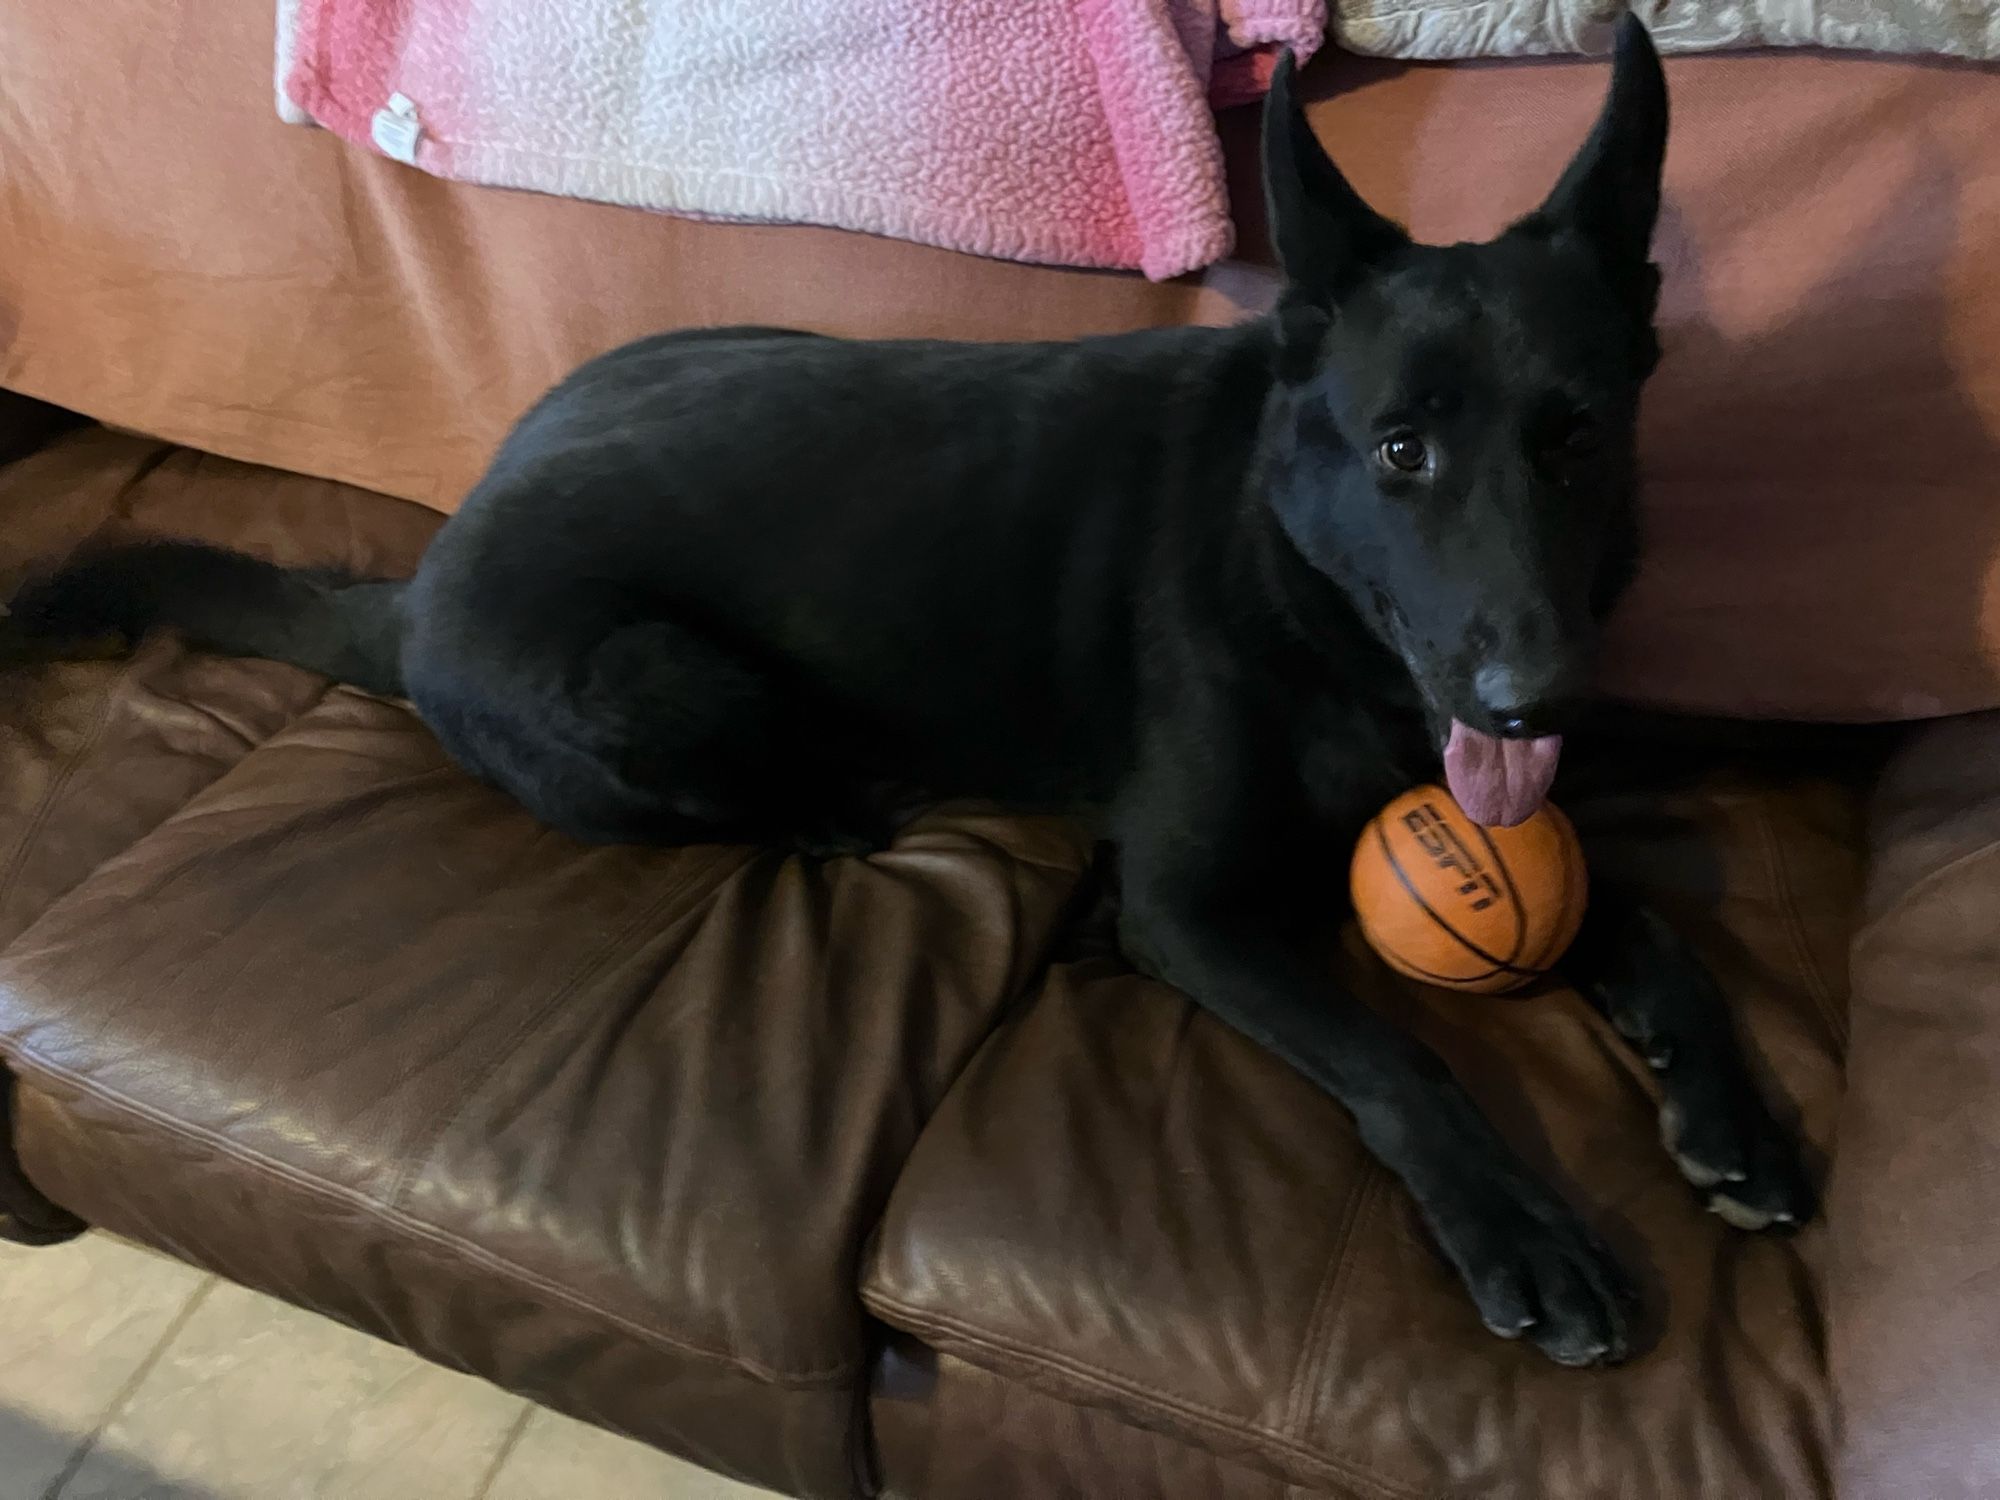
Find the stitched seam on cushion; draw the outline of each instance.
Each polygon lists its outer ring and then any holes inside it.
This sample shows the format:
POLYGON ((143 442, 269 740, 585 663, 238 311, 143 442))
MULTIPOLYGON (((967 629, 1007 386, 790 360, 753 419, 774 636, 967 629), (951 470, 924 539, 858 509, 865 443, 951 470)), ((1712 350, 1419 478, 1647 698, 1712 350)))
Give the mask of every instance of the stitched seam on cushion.
POLYGON ((1313 1365, 1313 1357, 1319 1345, 1323 1322, 1331 1317, 1335 1288, 1344 1282, 1344 1273, 1364 1203, 1372 1191, 1373 1181, 1368 1172, 1373 1160, 1363 1157, 1363 1177, 1350 1194, 1346 1210, 1336 1229, 1305 1329, 1303 1341, 1290 1378, 1283 1419, 1283 1430, 1296 1436, 1326 1376, 1326 1361, 1313 1365), (1311 1380, 1305 1378, 1310 1368, 1311 1380))
POLYGON ((1767 870, 1796 965, 1822 1018, 1844 1053, 1846 1046, 1846 1025, 1833 998, 1832 989, 1812 952, 1791 875, 1791 868, 1768 808, 1760 803, 1755 806, 1759 832, 1767 870))
MULTIPOLYGON (((110 724, 117 695, 135 676, 141 658, 135 655, 127 659, 104 698, 100 715, 87 737, 59 771, 15 849, 0 881, 0 902, 10 895, 37 836, 78 768, 102 740, 110 724)), ((192 803, 236 769, 254 750, 295 726, 324 703, 335 683, 326 682, 313 700, 262 740, 250 738, 240 728, 226 723, 204 707, 184 699, 184 704, 214 721, 245 747, 245 755, 139 834, 125 846, 126 850, 186 810, 192 803)), ((122 848, 84 874, 83 880, 123 852, 122 848)))
POLYGON ((1070 1356, 996 1335, 953 1316, 911 1306, 886 1293, 867 1288, 862 1295, 865 1303, 879 1315, 894 1314, 885 1319, 927 1338, 936 1333, 957 1337, 963 1346, 1008 1355, 1032 1365, 1041 1365, 1119 1395, 1139 1397, 1156 1403, 1182 1419, 1229 1437, 1256 1439, 1385 1500, 1453 1500, 1453 1492, 1416 1488, 1367 1472, 1354 1461, 1314 1449, 1296 1439, 1226 1411, 1070 1356))
POLYGON ((12 891, 37 836, 45 824, 55 804, 81 764, 101 741, 111 721, 114 702, 135 671, 136 661, 128 660, 104 695, 96 717, 77 749, 64 761, 25 827, 0 881, 0 900, 4 900, 12 891))
MULTIPOLYGON (((1101 1407, 1087 1406, 1070 1397, 1029 1388, 1030 1393, 1046 1401, 1059 1402, 1065 1409, 1114 1422, 1124 1431, 1165 1441, 1180 1449, 1198 1453, 1216 1463, 1266 1478, 1265 1471, 1254 1467, 1254 1462, 1232 1454, 1213 1452, 1184 1434, 1144 1426, 1119 1413, 1101 1407)), ((1369 1483, 1358 1489, 1349 1480, 1318 1477, 1308 1484, 1273 1475, 1281 1486, 1282 1500, 1383 1500, 1382 1492, 1369 1483), (1338 1485, 1337 1491, 1327 1486, 1338 1485)), ((1020 1385, 1011 1376, 973 1363, 970 1367, 1013 1388, 1020 1385)), ((1453 1497, 1427 1494, 1417 1500, 1453 1500, 1453 1497)))
MULTIPOLYGON (((947 823, 926 831, 920 836, 929 837, 948 834, 953 838, 967 840, 979 850, 998 856, 1003 863, 1024 866, 1050 874, 1065 877, 1073 890, 1091 873, 1096 861, 1094 853, 1087 849, 1076 862, 1065 862, 1022 852, 998 838, 964 825, 954 826, 947 823)), ((897 853, 893 845, 885 853, 897 853)), ((996 809, 984 808, 982 812, 992 812, 996 809)))
POLYGON ((1932 886, 1942 883, 1965 867, 1978 861, 2000 849, 2000 839, 1994 839, 1956 856, 1945 864, 1923 876, 1864 924, 1851 949, 1851 954, 1859 954, 1880 927, 1892 916, 1904 910, 1918 898, 1927 894, 1932 886))
MULTIPOLYGON (((265 741, 247 732, 242 726, 208 706, 189 699, 181 699, 180 705, 243 746, 246 754, 260 747, 265 741)), ((273 732, 273 736, 284 732, 326 702, 333 684, 330 680, 324 684, 313 700, 273 732)))
POLYGON ((606 964, 633 935, 645 929, 674 900, 718 861, 714 859, 669 885, 577 966, 566 980, 553 987, 540 1005, 532 1008, 496 1047, 486 1063, 469 1078, 446 1115, 442 1116, 421 1149, 411 1151, 384 1197, 388 1207, 398 1211, 417 1173, 439 1147, 478 1094, 554 1010, 606 964))
MULTIPOLYGON (((1374 1206, 1379 1200, 1389 1174, 1371 1155, 1363 1159, 1365 1176, 1359 1188, 1342 1252, 1341 1286, 1346 1284, 1346 1270, 1363 1228, 1372 1217, 1374 1206)), ((1293 1431, 1301 1431, 1307 1415, 1318 1408, 1321 1395, 1331 1375, 1331 1361, 1322 1358, 1305 1404, 1301 1407, 1293 1431)))
POLYGON ((187 1141, 216 1152, 312 1196, 338 1201, 409 1236, 446 1250, 548 1296, 570 1308, 600 1319, 650 1345, 734 1368, 773 1385, 792 1387, 842 1384, 858 1371, 858 1362, 850 1359, 832 1365, 785 1372, 735 1353, 716 1350, 664 1332, 604 1306, 508 1258, 355 1189, 327 1181, 185 1121, 17 1046, 11 1056, 17 1074, 31 1073, 134 1116, 187 1141))

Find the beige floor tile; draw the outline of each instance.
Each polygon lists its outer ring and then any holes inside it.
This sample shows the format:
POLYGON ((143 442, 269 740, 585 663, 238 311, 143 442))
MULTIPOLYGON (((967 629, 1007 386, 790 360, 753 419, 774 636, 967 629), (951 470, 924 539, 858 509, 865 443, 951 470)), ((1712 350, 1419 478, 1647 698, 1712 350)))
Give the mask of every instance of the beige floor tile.
POLYGON ((431 1366, 403 1350, 227 1283, 216 1283, 152 1364, 61 1492, 61 1500, 473 1500, 525 1405, 481 1381, 431 1366))
POLYGON ((545 1410, 537 1410, 495 1477, 483 1500, 666 1500, 772 1500, 771 1492, 729 1481, 629 1440, 545 1410))
POLYGON ((38 1500, 137 1373, 207 1278, 197 1271, 97 1234, 62 1245, 33 1250, 0 1242, 0 1500, 38 1500))

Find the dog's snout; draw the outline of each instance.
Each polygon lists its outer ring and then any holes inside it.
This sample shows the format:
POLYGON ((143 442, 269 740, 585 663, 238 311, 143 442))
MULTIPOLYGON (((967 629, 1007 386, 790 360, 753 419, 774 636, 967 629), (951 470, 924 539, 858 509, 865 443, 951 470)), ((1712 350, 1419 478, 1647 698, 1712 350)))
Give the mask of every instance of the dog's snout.
POLYGON ((1528 737, 1556 731, 1574 707, 1575 696, 1569 673, 1562 668, 1539 669, 1504 663, 1492 663, 1478 669, 1473 680, 1474 692, 1494 731, 1507 737, 1528 737))

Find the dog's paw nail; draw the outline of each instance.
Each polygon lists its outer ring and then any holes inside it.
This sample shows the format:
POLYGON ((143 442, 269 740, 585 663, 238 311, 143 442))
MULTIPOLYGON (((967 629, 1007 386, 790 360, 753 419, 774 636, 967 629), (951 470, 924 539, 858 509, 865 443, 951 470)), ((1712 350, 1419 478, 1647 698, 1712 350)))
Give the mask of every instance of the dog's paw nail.
POLYGON ((1708 1202, 1708 1210, 1734 1228, 1746 1231, 1755 1231, 1769 1227, 1772 1223, 1783 1221, 1783 1215, 1754 1207, 1722 1194, 1715 1194, 1708 1202))
POLYGON ((1659 1137, 1663 1145, 1672 1153, 1677 1147, 1686 1126, 1686 1115, 1677 1103, 1670 1100, 1661 1106, 1658 1116, 1659 1137))
POLYGON ((1720 1174, 1721 1180, 1729 1182, 1747 1182, 1749 1174, 1746 1170, 1738 1168, 1725 1170, 1720 1174))
POLYGON ((1674 1153, 1673 1159, 1684 1177, 1690 1184, 1700 1188, 1707 1188, 1725 1180, 1742 1181, 1745 1174, 1737 1172, 1733 1175, 1713 1168, 1682 1153, 1674 1153))
POLYGON ((1582 1368, 1614 1362, 1613 1347, 1609 1341, 1598 1339, 1585 1342, 1570 1343, 1544 1349, 1550 1359, 1559 1365, 1570 1368, 1582 1368))

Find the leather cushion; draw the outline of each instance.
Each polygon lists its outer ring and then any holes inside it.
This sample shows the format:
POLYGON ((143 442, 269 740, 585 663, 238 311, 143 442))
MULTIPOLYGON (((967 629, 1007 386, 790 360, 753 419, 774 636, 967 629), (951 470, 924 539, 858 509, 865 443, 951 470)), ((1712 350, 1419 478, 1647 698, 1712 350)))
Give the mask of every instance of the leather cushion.
POLYGON ((2000 1169, 2000 770, 2000 713, 1929 726, 1886 770, 1871 807, 1867 915, 1854 946, 1853 1058, 1829 1206, 1835 1231, 1829 1298, 1833 1365, 1843 1402, 1843 1447, 1837 1472, 1844 1500, 1985 1500, 2000 1483, 2000 1383, 1994 1379, 1994 1350, 2000 1346, 2000 1169))
MULTIPOLYGON (((305 674, 190 652, 176 642, 158 638, 129 660, 0 667, 0 947, 95 867, 139 838, 319 699, 326 684, 305 674)), ((90 425, 0 465, 0 598, 9 596, 27 571, 48 566, 86 540, 152 535, 184 536, 235 545, 285 563, 336 566, 364 573, 397 574, 411 569, 439 518, 417 506, 335 483, 289 475, 90 425)), ((51 413, 0 407, 0 438, 35 439, 51 430, 51 413)))
POLYGON ((870 1396, 871 1429, 887 1500, 1134 1500, 1330 1500, 1340 1492, 1289 1485, 1266 1470, 1230 1460, 1184 1438, 1127 1424, 1102 1407, 1072 1403, 904 1337, 893 1340, 882 1356, 870 1396))
MULTIPOLYGON (((1162 988, 1104 961, 1068 966, 982 1050, 926 1129, 894 1194, 864 1288, 876 1315, 962 1362, 1327 1495, 1527 1500, 1825 1494, 1832 1417, 1818 1321, 1823 1228, 1789 1239, 1743 1237, 1704 1214, 1657 1145, 1647 1073, 1571 993, 1512 1002, 1440 994, 1357 968, 1357 983, 1432 1039, 1529 1159, 1548 1165, 1629 1259, 1658 1323, 1646 1353, 1614 1372, 1568 1372, 1486 1334, 1395 1183, 1361 1151, 1345 1113, 1280 1064, 1162 988)), ((1839 1093, 1845 947, 1859 878, 1859 822, 1853 794, 1828 782, 1774 787, 1716 783, 1699 794, 1571 806, 1581 826, 1597 831, 1596 869, 1642 877, 1710 958, 1813 1141, 1826 1145, 1839 1093)), ((1019 1429, 964 1423, 953 1464, 974 1467, 979 1444, 1019 1442, 1019 1429)), ((1170 1500, 1212 1493, 1193 1477, 1159 1492, 1170 1500)))
POLYGON ((49 1197, 89 1219, 733 1474, 804 1495, 852 1494, 863 1322, 855 1291, 860 1247, 923 1120, 1003 1005, 1031 983, 1074 890, 1088 850, 1063 825, 962 812, 925 818, 883 856, 818 863, 726 848, 583 848, 452 768, 412 715, 388 703, 339 689, 44 914, 0 959, 0 1041, 22 1081, 16 1145, 28 1174, 49 1197))

